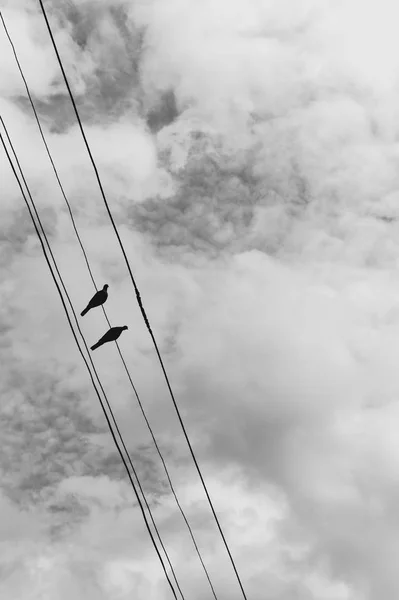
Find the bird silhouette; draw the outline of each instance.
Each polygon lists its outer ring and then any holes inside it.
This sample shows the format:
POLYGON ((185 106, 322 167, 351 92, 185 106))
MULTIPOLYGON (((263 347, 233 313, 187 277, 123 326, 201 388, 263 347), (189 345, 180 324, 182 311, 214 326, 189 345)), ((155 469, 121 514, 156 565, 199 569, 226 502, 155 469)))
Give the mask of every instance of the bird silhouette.
POLYGON ((92 298, 86 307, 81 313, 82 318, 87 312, 93 308, 100 306, 105 303, 108 297, 108 291, 107 293, 108 284, 105 284, 102 289, 102 290, 96 292, 96 293, 92 298))
POLYGON ((92 351, 96 349, 102 345, 108 342, 115 341, 117 340, 123 331, 128 329, 128 327, 127 326, 117 327, 111 327, 100 339, 97 343, 90 347, 92 351))

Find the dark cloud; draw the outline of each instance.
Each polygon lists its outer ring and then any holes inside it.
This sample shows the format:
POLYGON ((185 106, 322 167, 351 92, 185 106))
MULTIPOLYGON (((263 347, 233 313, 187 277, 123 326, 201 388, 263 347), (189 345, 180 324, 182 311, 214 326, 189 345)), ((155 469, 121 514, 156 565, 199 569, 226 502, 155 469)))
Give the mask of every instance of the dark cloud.
MULTIPOLYGON (((73 57, 64 56, 69 72, 74 71, 75 63, 88 66, 80 75, 84 92, 80 93, 78 88, 73 90, 81 118, 84 122, 92 124, 107 124, 125 114, 137 116, 145 121, 150 131, 155 132, 174 121, 179 115, 176 98, 173 90, 160 91, 144 83, 140 75, 141 63, 145 42, 145 29, 136 27, 129 13, 126 1, 109 5, 91 1, 75 3, 71 2, 57 2, 53 7, 51 18, 57 22, 60 30, 70 35, 70 50, 73 50, 73 57)), ((36 108, 43 122, 54 132, 61 133, 76 124, 76 118, 68 94, 55 90, 45 98, 40 98, 32 94, 36 108)), ((14 97, 14 101, 28 114, 32 114, 29 100, 24 95, 14 97)), ((52 83, 64 87, 59 74, 52 83)))
MULTIPOLYGON (((0 236, 0 243, 2 250, 0 254, 0 265, 6 268, 10 266, 12 260, 18 256, 27 252, 29 246, 39 247, 40 243, 37 238, 37 234, 30 215, 27 209, 22 196, 20 193, 16 199, 16 204, 21 206, 13 211, 5 215, 3 222, 4 226, 0 236)), ((55 209, 50 207, 41 209, 40 214, 41 223, 51 244, 57 235, 55 229, 58 218, 55 209)))
MULTIPOLYGON (((84 122, 94 124, 112 121, 128 111, 140 114, 142 101, 139 80, 139 64, 142 41, 142 34, 128 18, 124 3, 109 5, 89 1, 81 3, 67 2, 56 3, 50 12, 50 18, 57 23, 59 29, 70 36, 70 55, 62 56, 72 85, 81 118, 84 122), (84 91, 74 88, 70 72, 75 70, 76 64, 87 65, 80 77, 84 91)), ((52 131, 60 133, 75 125, 76 119, 68 94, 56 90, 44 99, 33 96, 34 103, 40 116, 52 131)), ((29 100, 24 96, 14 98, 16 102, 30 115, 31 109, 29 100)), ((64 89, 61 72, 53 82, 64 89)), ((43 36, 47 33, 43 28, 43 36)))
POLYGON ((3 381, 4 407, 0 421, 3 434, 4 446, 1 461, 1 466, 3 473, 3 488, 14 500, 24 502, 40 498, 63 478, 76 471, 85 472, 89 469, 88 458, 90 451, 89 435, 100 431, 82 411, 78 396, 50 376, 43 373, 29 372, 29 366, 25 364, 25 371, 15 367, 9 370, 7 383, 3 381))
POLYGON ((147 235, 161 252, 170 251, 173 257, 178 249, 203 253, 214 257, 225 251, 238 253, 255 247, 274 255, 284 244, 284 235, 290 231, 284 224, 279 233, 274 227, 273 238, 260 237, 254 240, 254 228, 260 210, 269 211, 277 210, 294 224, 295 220, 302 217, 311 199, 305 178, 298 174, 298 169, 293 168, 285 187, 290 186, 290 193, 268 177, 256 170, 256 165, 262 158, 259 150, 254 146, 233 156, 223 147, 223 143, 202 132, 192 132, 187 159, 183 167, 176 172, 171 156, 172 148, 161 153, 162 164, 174 177, 177 192, 169 198, 154 198, 131 207, 132 221, 139 230, 147 235))
POLYGON ((163 94, 162 94, 154 107, 147 110, 146 121, 151 132, 156 133, 164 127, 170 124, 178 117, 179 113, 174 92, 171 90, 163 94))
POLYGON ((7 216, 4 220, 4 228, 0 237, 1 251, 0 256, 0 260, 3 268, 9 268, 10 265, 15 255, 24 252, 26 245, 28 239, 32 239, 36 235, 32 221, 26 209, 20 208, 7 216))
MULTIPOLYGON (((108 429, 100 412, 95 421, 89 416, 87 402, 82 402, 80 393, 69 388, 67 382, 62 382, 45 372, 40 372, 28 364, 9 367, 6 380, 2 382, 3 409, 0 418, 0 427, 3 443, 3 449, 0 460, 0 467, 2 474, 2 489, 13 501, 23 505, 30 503, 46 503, 55 512, 65 511, 77 515, 73 499, 54 504, 57 487, 60 482, 72 476, 106 476, 112 481, 127 481, 126 473, 119 456, 112 444, 104 446, 101 440, 104 434, 108 440, 108 429)), ((132 452, 132 459, 144 487, 155 498, 165 492, 165 485, 161 479, 158 465, 154 463, 154 452, 143 445, 132 452)), ((91 392, 89 402, 98 402, 91 392)), ((128 448, 134 440, 126 440, 128 448)), ((136 500, 132 492, 132 504, 136 500)))

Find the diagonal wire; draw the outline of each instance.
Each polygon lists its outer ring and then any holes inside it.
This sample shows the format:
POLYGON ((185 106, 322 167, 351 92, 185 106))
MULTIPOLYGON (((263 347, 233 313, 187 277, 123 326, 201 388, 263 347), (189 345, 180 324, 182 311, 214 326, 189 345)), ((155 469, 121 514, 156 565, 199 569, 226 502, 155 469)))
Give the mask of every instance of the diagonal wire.
POLYGON ((102 197, 125 261, 143 319, 146 325, 154 346, 168 389, 193 460, 213 515, 234 571, 244 599, 248 600, 234 560, 223 532, 200 468, 190 441, 166 371, 156 340, 143 305, 140 293, 133 275, 131 267, 105 195, 97 167, 90 149, 83 127, 73 94, 56 44, 43 2, 43 0, 38 0, 43 14, 52 43, 75 113, 80 130, 91 162, 93 167, 102 197))
MULTIPOLYGON (((143 490, 138 476, 124 441, 112 409, 88 349, 85 339, 81 330, 79 324, 75 311, 59 270, 33 199, 26 181, 3 119, 0 114, 0 121, 2 124, 19 169, 21 176, 26 188, 40 226, 42 233, 55 266, 55 269, 58 275, 75 319, 76 325, 84 343, 91 364, 111 415, 112 420, 117 431, 142 495, 161 546, 166 556, 180 594, 184 600, 184 596, 179 585, 176 575, 162 540, 143 490)), ((118 450, 121 455, 138 500, 141 509, 149 532, 155 548, 160 559, 168 581, 177 600, 177 597, 168 575, 161 556, 157 547, 151 531, 143 508, 129 471, 118 445, 118 450)), ((28 204, 21 185, 1 134, 0 132, 0 138, 15 176, 19 185, 37 232, 37 226, 33 218, 29 204, 28 204)), ((45 257, 50 269, 52 268, 45 253, 45 257)), ((52 271, 52 276, 56 283, 58 290, 59 288, 52 271)), ((43 243, 40 237, 39 238, 43 248, 43 243)), ((100 396, 99 397, 101 404, 104 409, 100 396)), ((69 316, 67 313, 68 321, 70 322, 69 316)), ((87 366, 86 360, 81 352, 87 366)), ((97 389, 95 388, 98 396, 99 395, 97 389)), ((75 339, 76 337, 72 327, 75 339)), ((112 435, 115 436, 111 430, 112 435)), ((89 371, 91 377, 90 368, 89 371)), ((107 422, 108 418, 106 414, 107 422)))
MULTIPOLYGON (((72 209, 65 192, 46 140, 35 106, 14 45, 5 23, 2 13, 0 12, 0 19, 10 44, 31 105, 39 130, 56 178, 70 215, 74 230, 83 254, 91 279, 96 290, 98 289, 95 281, 88 257, 76 225, 72 209)), ((162 463, 169 485, 178 507, 188 529, 194 546, 206 576, 215 600, 218 600, 211 580, 202 557, 191 527, 178 498, 173 485, 164 459, 157 442, 145 412, 139 396, 124 358, 117 341, 115 341, 119 355, 133 390, 158 454, 162 463)), ((105 308, 102 306, 103 313, 110 328, 111 326, 105 308)))

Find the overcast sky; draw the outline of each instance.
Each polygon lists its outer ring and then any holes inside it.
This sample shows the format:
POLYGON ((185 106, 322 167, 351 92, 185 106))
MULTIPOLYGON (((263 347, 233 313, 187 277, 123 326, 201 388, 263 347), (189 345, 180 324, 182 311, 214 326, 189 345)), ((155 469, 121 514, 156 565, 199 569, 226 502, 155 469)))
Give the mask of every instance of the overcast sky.
MULTIPOLYGON (((44 1, 98 168, 185 422, 249 600, 397 600, 399 585, 399 368, 399 49, 397 1, 391 0, 48 0, 44 1)), ((164 600, 172 598, 68 324, 21 195, 2 149, 0 153, 0 593, 6 600, 164 600)), ((242 597, 192 463, 147 332, 138 309, 129 277, 86 153, 37 0, 0 0, 0 6, 23 68, 98 286, 109 283, 108 315, 113 325, 128 325, 119 342, 220 600, 237 600, 242 597)), ((64 202, 41 139, 7 39, 0 25, 0 111, 14 143, 71 299, 79 314, 93 294, 93 287, 64 202)), ((107 344, 92 355, 121 428, 187 600, 209 600, 211 593, 114 345, 107 344)), ((80 323, 90 346, 108 329, 100 309, 89 312, 80 323)))

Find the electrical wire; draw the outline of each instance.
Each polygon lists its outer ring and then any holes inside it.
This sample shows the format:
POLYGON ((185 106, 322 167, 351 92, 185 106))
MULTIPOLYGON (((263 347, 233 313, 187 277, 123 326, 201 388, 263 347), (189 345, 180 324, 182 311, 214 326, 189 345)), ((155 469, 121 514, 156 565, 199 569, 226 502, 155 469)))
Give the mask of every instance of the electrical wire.
MULTIPOLYGON (((2 135, 0 131, 0 139, 28 210, 41 245, 44 256, 61 299, 67 319, 80 353, 84 361, 88 371, 94 388, 99 400, 114 442, 125 468, 134 491, 148 531, 169 585, 176 600, 177 596, 150 528, 142 503, 125 459, 119 445, 114 432, 103 402, 97 388, 88 363, 81 348, 74 329, 59 285, 55 276, 42 239, 31 209, 26 197, 17 173, 13 164, 2 135)), ((80 329, 76 315, 71 301, 59 271, 53 254, 29 189, 27 185, 17 158, 16 158, 21 174, 41 229, 57 272, 75 318, 79 332, 82 338, 92 366, 100 387, 102 391, 116 429, 118 433, 129 462, 137 481, 155 530, 163 550, 166 556, 180 593, 184 600, 184 596, 182 593, 166 550, 163 544, 157 527, 153 518, 151 510, 146 499, 136 471, 133 464, 125 444, 112 409, 98 375, 91 357, 84 337, 80 329)), ((0 115, 0 119, 15 157, 16 155, 10 140, 4 121, 0 115)))
MULTIPOLYGON (((89 260, 75 222, 72 209, 65 192, 45 137, 35 106, 14 45, 1 12, 0 10, 0 19, 11 47, 32 108, 39 131, 63 197, 67 206, 75 233, 86 263, 93 284, 96 291, 98 290, 90 264, 89 260)), ((216 593, 202 557, 193 532, 188 520, 184 512, 174 488, 164 459, 148 419, 126 363, 117 341, 115 341, 116 346, 121 360, 148 428, 154 444, 163 466, 169 485, 178 507, 187 527, 197 554, 201 563, 215 600, 218 600, 216 593)), ((103 313, 110 328, 111 326, 105 308, 102 306, 103 313)))
POLYGON ((97 167, 87 140, 73 94, 56 44, 43 2, 43 0, 38 0, 43 14, 52 43, 75 113, 80 130, 91 162, 93 167, 103 200, 125 261, 143 319, 146 325, 154 346, 168 389, 193 460, 213 515, 229 557, 244 599, 248 600, 232 555, 222 529, 206 485, 200 468, 190 441, 165 368, 156 340, 143 305, 140 293, 133 275, 132 270, 121 239, 106 198, 97 167))

